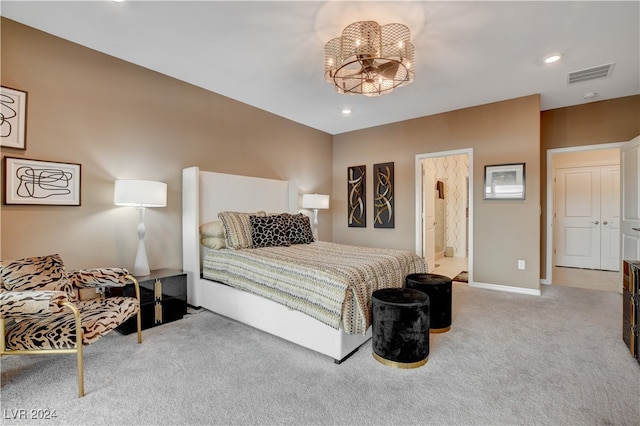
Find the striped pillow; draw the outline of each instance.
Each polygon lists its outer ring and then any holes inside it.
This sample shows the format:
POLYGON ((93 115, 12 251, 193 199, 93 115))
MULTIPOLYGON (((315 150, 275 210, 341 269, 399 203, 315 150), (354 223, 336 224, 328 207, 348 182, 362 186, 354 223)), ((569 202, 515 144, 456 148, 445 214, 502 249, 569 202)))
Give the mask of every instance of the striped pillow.
POLYGON ((251 234, 252 229, 249 217, 252 215, 255 216, 266 216, 266 212, 260 211, 253 213, 233 212, 227 211, 218 213, 218 218, 222 221, 225 231, 226 247, 234 249, 252 248, 253 244, 251 234))

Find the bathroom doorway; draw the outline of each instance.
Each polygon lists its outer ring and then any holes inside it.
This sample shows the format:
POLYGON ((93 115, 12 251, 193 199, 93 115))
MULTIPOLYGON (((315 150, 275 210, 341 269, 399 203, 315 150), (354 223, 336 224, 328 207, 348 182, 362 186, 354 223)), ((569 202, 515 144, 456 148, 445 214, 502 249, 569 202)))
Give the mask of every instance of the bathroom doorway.
POLYGON ((470 202, 472 194, 470 176, 472 149, 416 155, 416 252, 425 258, 430 271, 453 277, 462 272, 467 272, 468 279, 471 283, 472 235, 472 207, 470 202))

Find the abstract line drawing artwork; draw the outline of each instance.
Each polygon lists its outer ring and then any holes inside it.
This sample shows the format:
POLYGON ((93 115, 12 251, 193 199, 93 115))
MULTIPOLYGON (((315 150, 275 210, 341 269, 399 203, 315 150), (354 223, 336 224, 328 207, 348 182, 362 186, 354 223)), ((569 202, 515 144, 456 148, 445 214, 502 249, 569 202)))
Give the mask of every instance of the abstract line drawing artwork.
POLYGON ((80 205, 80 190, 81 168, 80 164, 53 162, 9 157, 5 157, 5 162, 4 166, 5 174, 4 204, 56 205, 63 205, 76 206, 80 205))
POLYGON ((394 228, 394 162, 388 162, 390 163, 374 164, 373 168, 374 188, 374 228, 394 228))
POLYGON ((366 165, 348 167, 348 227, 366 227, 366 165))
POLYGON ((0 89, 0 146, 21 149, 26 149, 26 121, 27 99, 27 93, 22 91, 2 86, 0 89))

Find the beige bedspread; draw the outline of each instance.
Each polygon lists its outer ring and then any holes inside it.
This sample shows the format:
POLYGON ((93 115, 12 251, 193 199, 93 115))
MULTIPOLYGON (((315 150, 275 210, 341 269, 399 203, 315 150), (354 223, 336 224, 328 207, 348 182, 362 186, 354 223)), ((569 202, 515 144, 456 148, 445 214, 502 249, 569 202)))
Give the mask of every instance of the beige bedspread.
POLYGON ((203 276, 275 301, 290 308, 304 313, 336 329, 342 327, 347 334, 365 333, 369 326, 371 313, 370 300, 372 292, 381 288, 402 287, 407 274, 428 271, 425 262, 413 252, 402 250, 369 248, 317 241, 310 244, 293 245, 288 247, 270 247, 233 250, 229 249, 209 250, 203 261, 203 276))

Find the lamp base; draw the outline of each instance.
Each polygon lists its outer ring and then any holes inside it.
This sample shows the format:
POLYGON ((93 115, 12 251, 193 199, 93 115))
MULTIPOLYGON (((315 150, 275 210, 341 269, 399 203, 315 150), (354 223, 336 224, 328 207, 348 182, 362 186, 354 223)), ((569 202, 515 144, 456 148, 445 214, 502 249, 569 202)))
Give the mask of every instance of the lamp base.
POLYGON ((146 254, 145 246, 143 240, 139 240, 137 252, 132 272, 134 276, 145 276, 150 275, 150 271, 146 254))
POLYGON ((314 215, 313 226, 313 231, 312 229, 314 240, 317 241, 319 240, 318 235, 318 210, 319 209, 315 208, 313 210, 314 215))
POLYGON ((144 241, 145 233, 144 216, 145 208, 143 207, 138 208, 139 216, 139 222, 137 230, 138 238, 139 239, 138 244, 137 252, 134 264, 133 271, 132 271, 134 276, 146 276, 150 274, 144 241))

